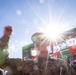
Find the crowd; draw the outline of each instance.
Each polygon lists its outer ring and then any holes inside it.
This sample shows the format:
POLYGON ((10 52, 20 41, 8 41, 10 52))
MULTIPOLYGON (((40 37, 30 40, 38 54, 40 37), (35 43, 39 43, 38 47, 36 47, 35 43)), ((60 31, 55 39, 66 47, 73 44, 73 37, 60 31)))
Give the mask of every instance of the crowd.
POLYGON ((13 75, 11 73, 2 69, 1 68, 2 66, 3 68, 2 64, 3 65, 6 60, 7 60, 9 55, 8 50, 8 45, 11 33, 12 33, 12 27, 10 26, 6 26, 4 29, 3 34, 4 35, 0 38, 0 75, 13 75))
MULTIPOLYGON (((76 74, 73 68, 65 61, 61 59, 60 59, 51 58, 49 54, 49 51, 50 47, 49 49, 50 42, 48 37, 43 33, 37 33, 33 34, 31 38, 34 44, 34 48, 32 49, 36 50, 33 58, 36 58, 34 59, 38 61, 34 63, 38 64, 37 63, 40 65, 35 66, 39 72, 40 74, 38 75, 76 75, 76 74)), ((10 26, 6 26, 4 29, 4 33, 2 38, 0 40, 0 64, 4 63, 4 62, 8 57, 8 53, 7 48, 8 50, 8 44, 10 36, 12 32, 12 27, 10 26)), ((66 43, 68 45, 68 49, 69 49, 71 55, 74 55, 71 53, 75 52, 76 54, 76 50, 73 44, 71 43, 75 43, 74 42, 71 38, 67 40, 66 43)), ((60 49, 59 46, 58 47, 55 43, 53 49, 54 49, 53 53, 54 51, 54 56, 57 58, 57 54, 58 54, 60 49)), ((9 75, 11 75, 9 71, 8 74, 9 75)))

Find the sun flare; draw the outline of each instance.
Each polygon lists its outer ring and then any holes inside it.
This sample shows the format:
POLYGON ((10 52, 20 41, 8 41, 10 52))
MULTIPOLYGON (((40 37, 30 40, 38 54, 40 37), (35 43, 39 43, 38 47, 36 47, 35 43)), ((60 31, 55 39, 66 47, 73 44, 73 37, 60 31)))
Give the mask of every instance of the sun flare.
POLYGON ((46 36, 53 40, 55 40, 59 37, 61 32, 62 32, 60 28, 55 26, 56 27, 52 26, 47 26, 49 27, 45 27, 41 29, 43 33, 44 32, 46 35, 46 36))

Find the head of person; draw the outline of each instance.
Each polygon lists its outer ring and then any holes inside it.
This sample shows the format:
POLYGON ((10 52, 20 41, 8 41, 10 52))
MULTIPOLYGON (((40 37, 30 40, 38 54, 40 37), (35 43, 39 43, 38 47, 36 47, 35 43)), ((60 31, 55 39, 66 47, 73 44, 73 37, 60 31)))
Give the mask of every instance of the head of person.
POLYGON ((33 41, 35 48, 39 51, 40 51, 41 54, 42 52, 42 56, 46 56, 47 53, 48 55, 47 46, 49 45, 49 41, 47 36, 43 33, 36 33, 32 35, 31 40, 33 41), (44 55, 44 53, 45 53, 45 54, 44 55))
POLYGON ((11 26, 8 26, 4 27, 4 35, 10 36, 12 34, 12 30, 13 31, 11 26))

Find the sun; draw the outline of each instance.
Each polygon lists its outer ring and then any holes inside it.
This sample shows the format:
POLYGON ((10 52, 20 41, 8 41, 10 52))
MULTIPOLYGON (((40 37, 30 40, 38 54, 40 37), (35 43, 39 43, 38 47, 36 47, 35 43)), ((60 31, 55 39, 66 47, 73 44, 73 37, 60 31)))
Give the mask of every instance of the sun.
POLYGON ((60 32, 59 29, 55 28, 47 28, 47 32, 46 30, 45 33, 47 36, 48 38, 49 36, 49 38, 54 40, 54 39, 58 38, 60 32))
POLYGON ((44 32, 46 35, 46 36, 52 40, 56 40, 59 36, 60 38, 60 33, 62 33, 62 32, 61 28, 54 26, 56 27, 52 26, 47 26, 41 29, 43 33, 44 32))

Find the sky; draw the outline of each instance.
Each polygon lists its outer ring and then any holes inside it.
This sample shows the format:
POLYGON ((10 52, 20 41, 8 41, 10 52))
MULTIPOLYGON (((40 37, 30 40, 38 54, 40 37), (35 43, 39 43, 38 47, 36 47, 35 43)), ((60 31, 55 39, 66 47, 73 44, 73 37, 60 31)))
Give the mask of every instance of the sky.
POLYGON ((50 30, 56 31, 54 30, 61 32, 69 30, 76 27, 76 0, 0 0, 0 37, 2 37, 3 33, 3 28, 8 25, 11 25, 13 29, 13 32, 10 38, 9 45, 9 50, 8 48, 9 54, 9 58, 22 58, 22 47, 24 46, 32 43, 31 38, 32 34, 36 33, 37 32, 43 32, 47 31, 51 32, 48 34, 51 35, 54 33, 51 31, 50 30))

